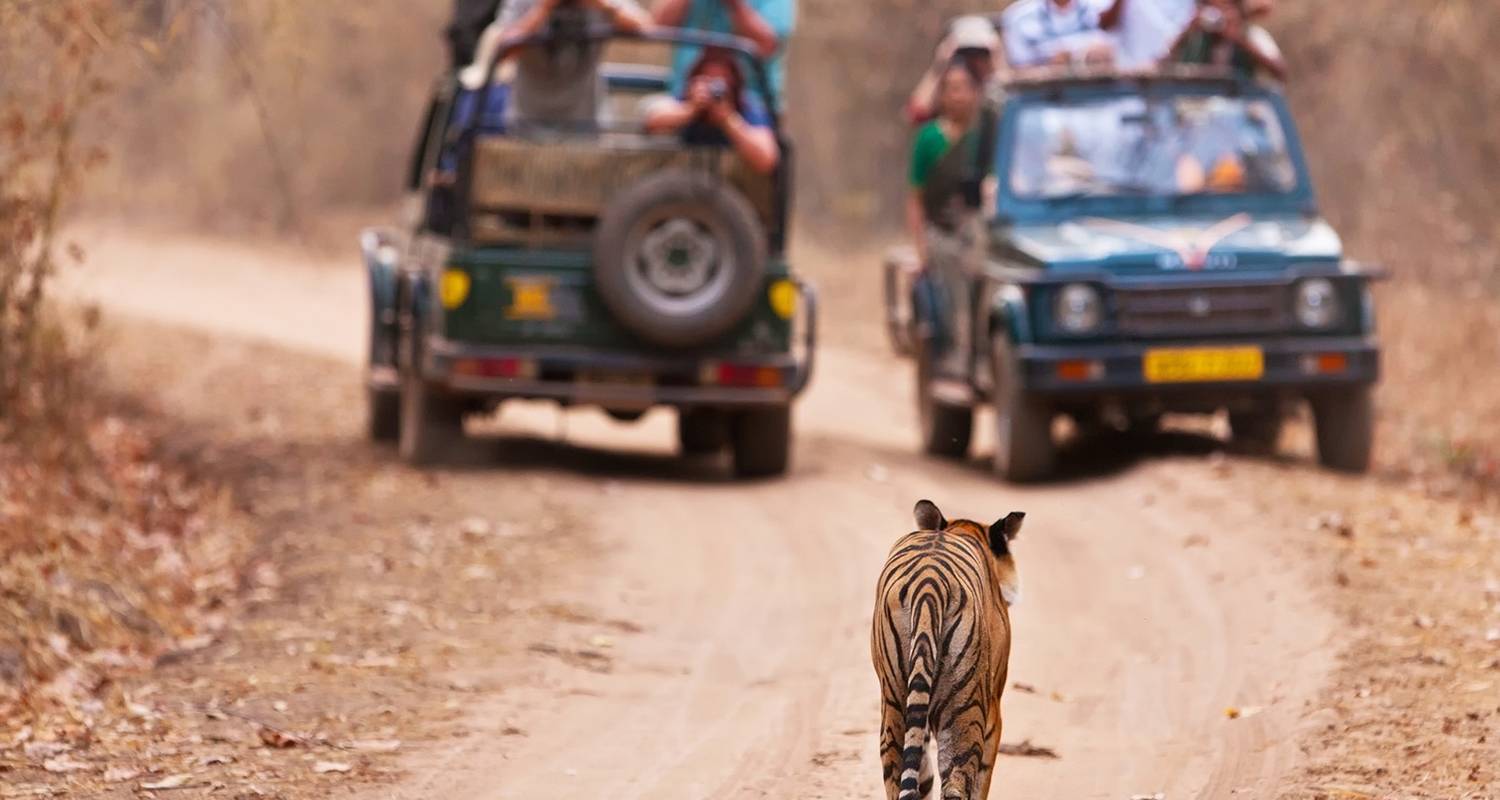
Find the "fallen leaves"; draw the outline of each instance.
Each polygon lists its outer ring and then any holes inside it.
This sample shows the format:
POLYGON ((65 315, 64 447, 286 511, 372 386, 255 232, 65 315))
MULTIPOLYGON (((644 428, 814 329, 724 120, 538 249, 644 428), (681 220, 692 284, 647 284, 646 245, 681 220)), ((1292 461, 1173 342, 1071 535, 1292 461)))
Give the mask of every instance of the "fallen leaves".
POLYGON ((306 743, 302 738, 283 730, 260 724, 257 728, 257 734, 260 741, 266 746, 273 749, 288 749, 301 746, 306 743))
POLYGON ((51 773, 68 773, 92 769, 91 764, 71 759, 65 755, 43 761, 43 769, 51 773))
POLYGON ((189 786, 193 779, 191 775, 185 774, 173 774, 158 781, 142 783, 139 787, 143 790, 152 791, 172 790, 184 788, 189 786))
POLYGON ((1007 756, 1052 759, 1059 759, 1059 755, 1053 748, 1034 745, 1029 739, 1017 744, 1010 744, 1002 743, 999 747, 998 754, 1007 756))
POLYGON ((402 741, 394 739, 376 739, 374 740, 357 740, 349 742, 346 746, 348 750, 370 753, 394 753, 402 747, 402 741))

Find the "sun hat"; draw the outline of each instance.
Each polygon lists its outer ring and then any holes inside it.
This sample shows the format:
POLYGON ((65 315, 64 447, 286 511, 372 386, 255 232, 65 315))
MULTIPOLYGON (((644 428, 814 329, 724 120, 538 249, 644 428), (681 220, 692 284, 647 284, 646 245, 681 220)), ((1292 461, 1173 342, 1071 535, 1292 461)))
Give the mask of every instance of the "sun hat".
POLYGON ((1001 39, 992 22, 987 17, 975 15, 957 17, 951 24, 947 40, 953 52, 978 49, 992 52, 998 50, 1001 44, 1001 39))

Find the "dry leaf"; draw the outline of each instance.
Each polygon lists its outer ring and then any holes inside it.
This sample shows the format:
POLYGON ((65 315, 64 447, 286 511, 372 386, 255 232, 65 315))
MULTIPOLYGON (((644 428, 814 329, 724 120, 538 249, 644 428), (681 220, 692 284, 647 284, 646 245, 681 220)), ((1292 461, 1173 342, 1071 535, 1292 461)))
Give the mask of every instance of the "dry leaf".
POLYGON ((140 776, 142 771, 138 769, 118 767, 112 767, 104 772, 103 779, 108 782, 123 782, 132 780, 140 776))
POLYGON ((314 764, 313 771, 318 774, 337 773, 347 773, 351 771, 353 767, 349 764, 340 762, 320 761, 314 764))
POLYGON ((1001 744, 998 751, 1002 755, 1020 757, 1029 757, 1051 759, 1056 759, 1060 757, 1053 748, 1034 745, 1029 739, 1017 744, 1001 744))
POLYGON ((260 739, 266 746, 277 749, 284 749, 296 747, 304 743, 297 737, 285 732, 265 726, 258 726, 257 732, 260 739))
POLYGON ((389 739, 387 740, 357 740, 349 743, 349 749, 362 752, 381 753, 396 752, 402 745, 401 740, 389 739))
POLYGON ((43 767, 47 772, 56 773, 68 773, 92 769, 90 764, 75 760, 64 755, 44 761, 43 767))
POLYGON ((1248 718, 1256 715, 1260 713, 1264 710, 1264 706, 1244 706, 1242 707, 1230 707, 1225 709, 1225 716, 1230 719, 1235 719, 1248 718))
POLYGON ((171 790, 185 787, 191 782, 192 778, 189 774, 176 774, 167 777, 159 781, 150 783, 143 783, 140 788, 144 790, 171 790))

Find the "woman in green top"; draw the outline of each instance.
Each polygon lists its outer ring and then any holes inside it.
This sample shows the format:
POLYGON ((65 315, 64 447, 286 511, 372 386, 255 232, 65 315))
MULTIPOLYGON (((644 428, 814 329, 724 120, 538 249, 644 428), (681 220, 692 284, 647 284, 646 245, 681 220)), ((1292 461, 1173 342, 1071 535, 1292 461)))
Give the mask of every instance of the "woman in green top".
POLYGON ((939 164, 974 124, 978 116, 981 80, 963 61, 954 61, 943 74, 938 99, 938 117, 918 129, 913 146, 909 177, 910 193, 907 205, 907 222, 920 262, 925 265, 927 259, 926 228, 930 219, 929 204, 932 199, 927 192, 939 164))

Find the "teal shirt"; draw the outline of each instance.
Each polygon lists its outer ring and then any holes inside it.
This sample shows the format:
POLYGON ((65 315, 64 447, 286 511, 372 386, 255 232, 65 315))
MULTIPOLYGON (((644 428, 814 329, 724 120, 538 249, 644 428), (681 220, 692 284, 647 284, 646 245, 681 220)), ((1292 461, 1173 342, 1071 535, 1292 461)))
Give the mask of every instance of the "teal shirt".
POLYGON ((934 120, 927 123, 918 130, 913 144, 909 175, 909 185, 916 190, 926 188, 936 166, 950 150, 951 144, 938 122, 934 120))
MULTIPOLYGON (((744 0, 758 13, 775 32, 781 42, 780 48, 768 62, 768 76, 775 98, 775 105, 778 109, 783 105, 784 91, 784 61, 787 43, 795 26, 796 18, 795 0, 744 0)), ((732 17, 722 0, 693 0, 680 27, 734 35, 732 17)), ((677 47, 674 56, 672 68, 672 88, 674 93, 681 95, 687 72, 699 58, 700 47, 677 47)), ((747 74, 748 87, 759 94, 757 79, 747 74)))

